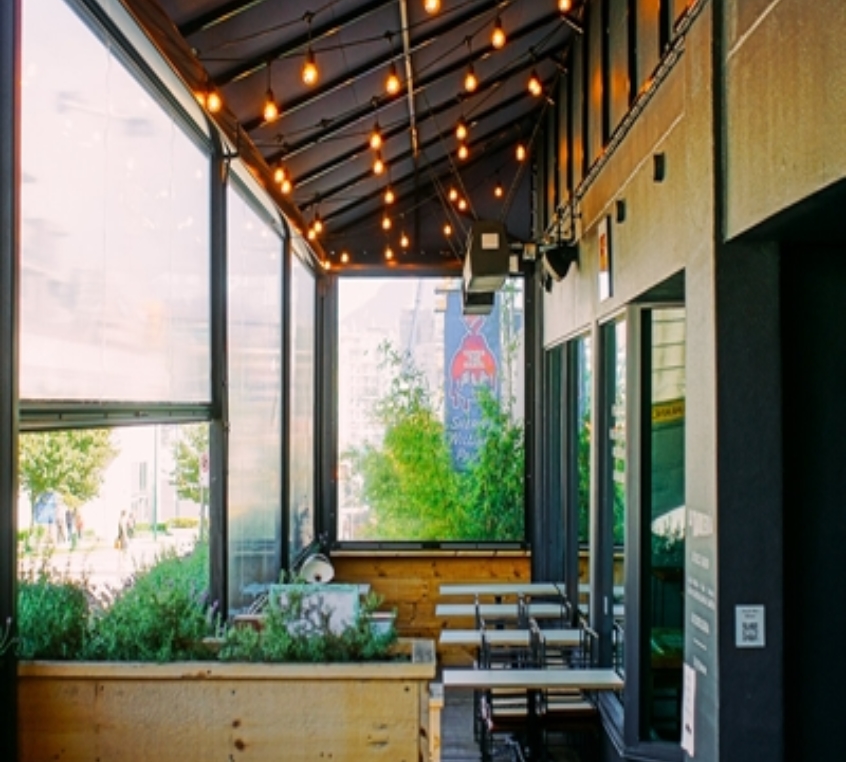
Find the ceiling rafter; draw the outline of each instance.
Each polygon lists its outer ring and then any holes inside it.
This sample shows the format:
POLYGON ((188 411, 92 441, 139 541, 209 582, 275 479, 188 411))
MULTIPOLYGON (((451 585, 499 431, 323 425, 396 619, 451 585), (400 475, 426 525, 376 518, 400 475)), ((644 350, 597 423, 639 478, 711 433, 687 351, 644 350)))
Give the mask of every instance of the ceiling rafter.
MULTIPOLYGON (((505 128, 500 127, 480 136, 469 145, 473 147, 484 146, 484 151, 471 151, 471 155, 478 161, 483 159, 485 152, 491 148, 490 142, 492 138, 516 131, 520 133, 520 125, 512 124, 505 128)), ((373 177, 372 171, 366 171, 357 175, 343 184, 338 185, 320 194, 320 202, 325 202, 336 194, 347 191, 352 187, 373 177)), ((382 194, 382 188, 351 205, 347 205, 341 212, 331 212, 324 217, 324 221, 330 220, 369 200, 373 199, 382 194)), ((395 189, 399 191, 405 183, 413 179, 413 175, 406 175, 391 182, 395 189)), ((426 149, 437 145, 443 138, 439 135, 432 138, 420 148, 425 156, 426 149)), ((426 162, 430 166, 436 166, 441 163, 452 160, 451 153, 446 153, 433 162, 426 162)), ((412 155, 410 150, 406 150, 395 158, 395 164, 411 159, 412 155)), ((461 162, 464 169, 474 165, 474 161, 461 162)), ((520 121, 529 121, 528 117, 520 121)))
MULTIPOLYGON (((301 188, 316 180, 321 178, 330 173, 339 166, 356 158, 369 149, 363 144, 361 148, 351 150, 312 170, 297 178, 298 187, 301 188)), ((522 100, 531 97, 527 92, 521 92, 516 95, 475 116, 472 121, 482 121, 503 108, 509 108, 522 100)), ((430 108, 421 114, 420 121, 432 119, 457 105, 453 100, 448 100, 430 108)), ((387 140, 403 133, 406 129, 404 121, 396 126, 383 131, 383 140, 387 140)), ((500 86, 508 77, 504 76, 488 85, 489 89, 500 86)), ((430 147, 432 143, 431 139, 423 148, 430 147)), ((439 135, 436 140, 440 140, 444 137, 439 135)), ((396 162, 397 158, 393 158, 392 163, 396 162)), ((509 76, 514 73, 509 71, 509 76)))
MULTIPOLYGON (((363 120, 385 105, 390 99, 382 93, 365 106, 360 106, 328 124, 316 127, 316 133, 302 139, 293 144, 283 145, 282 149, 268 156, 267 160, 271 163, 284 159, 288 159, 339 133, 348 127, 363 120)), ((442 68, 419 80, 414 94, 419 93, 443 79, 465 69, 469 62, 478 60, 480 53, 467 55, 447 66, 442 68)), ((516 31, 511 38, 530 34, 548 24, 548 17, 544 17, 516 31)), ((570 43, 568 39, 560 45, 544 53, 544 57, 560 52, 570 43)), ((530 58, 527 64, 519 64, 512 68, 518 71, 533 63, 537 63, 538 58, 530 58)))
MULTIPOLYGON (((391 55, 374 57, 350 71, 346 72, 308 93, 285 104, 285 113, 289 115, 301 109, 312 105, 322 99, 335 93, 341 88, 387 65, 397 57, 392 51, 391 55)), ((409 41, 408 46, 408 57, 418 52, 429 45, 434 43, 456 25, 471 23, 514 0, 498 0, 485 5, 484 10, 473 8, 446 22, 442 23, 427 33, 409 41)), ((262 58, 257 56, 244 64, 249 64, 252 71, 257 71, 267 64, 268 54, 262 58)), ((259 116, 244 123, 243 127, 248 132, 256 129, 264 123, 259 116)), ((302 44, 296 47, 292 47, 277 58, 302 49, 302 44)), ((545 23, 556 18, 557 14, 549 14, 545 19, 545 23)), ((521 35, 519 30, 512 35, 513 39, 519 39, 521 35)), ((220 81, 220 77, 216 77, 215 81, 218 85, 225 84, 220 81)), ((403 91, 407 91, 407 86, 403 84, 403 91)), ((478 53, 473 59, 478 59, 478 53)))
POLYGON ((313 23, 309 25, 309 30, 292 39, 271 47, 215 75, 213 81, 216 86, 221 87, 241 79, 261 69, 269 60, 285 57, 304 50, 310 45, 321 39, 325 39, 338 33, 349 24, 361 21, 368 16, 386 7, 394 5, 397 0, 370 0, 353 8, 349 11, 322 24, 313 23))

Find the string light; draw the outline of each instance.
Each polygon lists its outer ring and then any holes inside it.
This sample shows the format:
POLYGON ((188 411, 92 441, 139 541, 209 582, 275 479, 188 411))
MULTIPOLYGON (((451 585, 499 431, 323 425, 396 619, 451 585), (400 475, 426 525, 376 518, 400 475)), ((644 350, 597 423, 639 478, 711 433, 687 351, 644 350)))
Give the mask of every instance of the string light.
POLYGON ((316 86, 319 76, 319 74, 313 50, 309 47, 306 54, 306 58, 302 70, 302 80, 306 86, 316 86))
POLYGON ((316 234, 322 233, 324 227, 319 212, 316 212, 313 221, 312 226, 316 234))
POLYGON ((533 96, 538 97, 543 93, 543 87, 536 71, 532 70, 528 83, 528 90, 533 96))
POLYGON ((392 222, 389 216, 387 214, 383 216, 382 223, 382 229, 386 231, 390 230, 392 226, 392 222))
POLYGON ((383 143, 383 140, 378 121, 375 122, 373 130, 370 135, 369 141, 370 147, 374 150, 378 151, 381 147, 383 143))
POLYGON ((501 198, 504 194, 504 190, 502 185, 500 181, 498 180, 495 186, 494 190, 494 194, 496 198, 501 198))
POLYGON ((453 202, 455 202, 458 198, 458 191, 453 187, 451 187, 448 193, 449 200, 453 202))
POLYGON ((470 93, 474 92, 478 86, 478 80, 472 63, 470 63, 465 76, 464 83, 465 90, 470 93))
POLYGON ((385 255, 384 255, 386 260, 391 261, 394 257, 394 253, 390 246, 387 246, 385 250, 385 255))
POLYGON ((285 177, 282 181, 280 187, 281 191, 284 195, 288 195, 292 192, 293 188, 293 184, 291 178, 285 177))
POLYGON ((349 252, 343 251, 340 256, 340 259, 341 263, 345 264, 349 262, 350 257, 348 253, 349 252))
POLYGON ((329 270, 331 267, 331 262, 327 259, 323 261, 322 265, 325 270, 329 270))
POLYGON ((278 118, 279 114, 279 109, 272 89, 271 78, 271 62, 267 63, 267 87, 263 115, 265 122, 271 122, 278 118))
POLYGON ((373 171, 375 175, 380 175, 384 172, 385 168, 385 164, 381 156, 380 152, 377 151, 376 155, 374 159, 373 167, 373 171))
POLYGON ((400 245, 403 249, 407 249, 410 243, 409 239, 406 233, 403 231, 401 235, 400 241, 400 245))
POLYGON ((517 160, 523 162, 526 158, 526 148, 522 143, 518 143, 516 150, 516 156, 517 160))
POLYGON ((448 223, 447 222, 444 226, 443 231, 445 236, 451 236, 453 231, 452 226, 448 223))
POLYGON ((559 11, 564 12, 569 12, 572 7, 572 0, 559 0, 558 5, 559 11))
POLYGON ((219 94, 215 89, 209 87, 197 95, 197 98, 201 105, 205 107, 212 114, 218 113, 222 107, 222 100, 219 94))
POLYGON ((501 18, 497 15, 492 33, 491 39, 491 43, 494 48, 498 50, 503 48, 506 42, 506 36, 502 25, 501 18))
POLYGON ((425 10, 430 14, 434 14, 440 11, 441 5, 440 0, 425 0, 424 5, 425 10))
POLYGON ((466 139, 468 133, 468 129, 465 121, 463 117, 461 117, 458 122, 456 128, 456 137, 460 142, 466 139))
POLYGON ((469 155, 469 150, 466 144, 463 143, 459 146, 457 154, 459 159, 463 161, 467 159, 469 155))
POLYGON ((395 199, 395 195, 393 190, 390 185, 385 189, 384 199, 385 203, 390 205, 394 203, 395 199))
POLYGON ((460 198, 458 202, 458 207, 461 212, 466 211, 467 207, 467 202, 464 198, 460 198))
POLYGON ((386 90, 389 95, 395 95, 400 91, 401 84, 394 61, 391 63, 389 71, 386 81, 386 90))
POLYGON ((274 180, 277 184, 281 185, 288 177, 287 171, 285 167, 281 164, 276 167, 274 174, 274 180))

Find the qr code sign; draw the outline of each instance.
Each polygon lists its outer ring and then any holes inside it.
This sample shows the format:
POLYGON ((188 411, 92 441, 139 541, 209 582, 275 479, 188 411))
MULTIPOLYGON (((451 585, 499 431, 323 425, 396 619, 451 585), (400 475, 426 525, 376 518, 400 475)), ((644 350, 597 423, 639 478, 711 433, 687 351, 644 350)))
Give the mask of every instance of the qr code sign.
POLYGON ((736 646, 746 648, 764 647, 765 643, 764 622, 764 606, 737 606, 736 611, 736 646))

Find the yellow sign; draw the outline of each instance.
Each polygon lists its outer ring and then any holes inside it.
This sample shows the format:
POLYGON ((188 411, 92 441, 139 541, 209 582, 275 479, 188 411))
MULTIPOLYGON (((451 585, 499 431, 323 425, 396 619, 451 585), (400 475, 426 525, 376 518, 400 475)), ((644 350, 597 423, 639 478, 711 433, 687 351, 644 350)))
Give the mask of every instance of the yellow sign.
POLYGON ((668 423, 683 420, 685 416, 685 399, 678 399, 653 405, 652 410, 652 423, 668 423))

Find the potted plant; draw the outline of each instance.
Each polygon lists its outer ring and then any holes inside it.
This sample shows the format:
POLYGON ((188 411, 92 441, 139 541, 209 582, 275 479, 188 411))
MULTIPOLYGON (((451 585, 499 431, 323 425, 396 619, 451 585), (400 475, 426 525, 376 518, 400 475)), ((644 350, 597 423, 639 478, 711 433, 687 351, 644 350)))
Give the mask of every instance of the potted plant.
POLYGON ((429 682, 435 678, 435 653, 432 641, 404 640, 370 629, 366 618, 378 600, 366 598, 354 625, 335 633, 325 610, 311 609, 308 628, 291 626, 302 610, 305 595, 293 594, 284 608, 279 601, 269 603, 258 628, 221 622, 205 598, 193 568, 205 568, 200 546, 191 557, 168 556, 105 604, 77 581, 40 576, 21 584, 18 680, 19 759, 174 760, 180 762, 213 758, 263 760, 287 760, 326 759, 339 760, 384 759, 393 762, 437 759, 437 702, 429 702, 429 682), (55 602, 64 595, 75 604, 63 623, 70 635, 63 649, 42 630, 58 631, 55 602), (207 648, 209 631, 218 649, 207 648), (77 608, 80 590, 86 605, 77 608))

